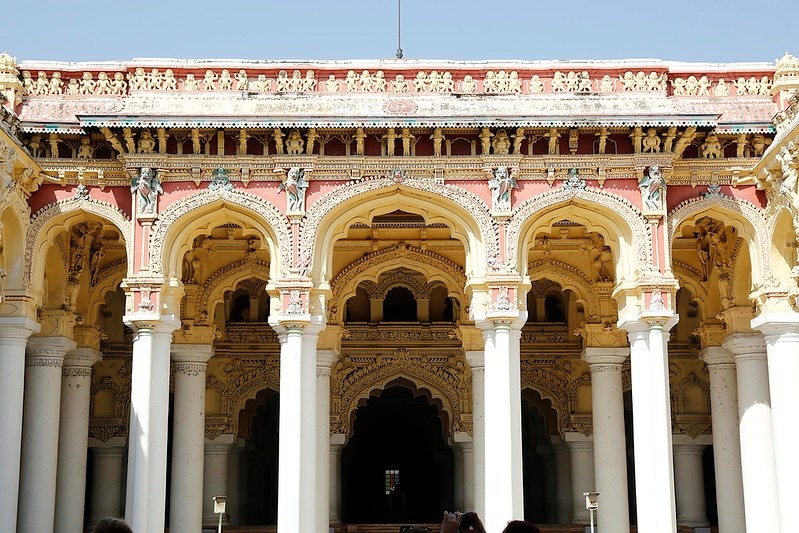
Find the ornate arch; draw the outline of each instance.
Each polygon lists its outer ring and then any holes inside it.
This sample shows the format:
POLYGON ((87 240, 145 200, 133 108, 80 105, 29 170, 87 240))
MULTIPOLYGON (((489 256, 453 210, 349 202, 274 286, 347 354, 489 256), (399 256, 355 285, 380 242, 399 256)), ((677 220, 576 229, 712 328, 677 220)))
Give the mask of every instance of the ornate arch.
POLYGON ((539 392, 542 397, 551 401, 553 409, 558 413, 559 430, 564 431, 568 427, 570 410, 569 406, 568 379, 558 372, 554 372, 547 367, 528 360, 521 360, 521 388, 531 388, 539 392))
POLYGON ((386 177, 376 177, 338 188, 322 197, 311 206, 303 223, 300 251, 301 262, 310 266, 314 258, 318 232, 328 214, 336 207, 344 203, 383 189, 407 190, 430 193, 454 203, 469 213, 479 229, 480 239, 484 246, 487 257, 498 256, 499 231, 497 223, 490 215, 488 207, 484 201, 473 193, 458 187, 442 184, 430 179, 407 177, 400 184, 386 177))
POLYGON ((586 316, 598 315, 600 311, 599 300, 593 288, 593 282, 587 278, 583 272, 575 267, 562 262, 546 259, 542 259, 533 262, 528 266, 527 275, 532 279, 537 279, 551 276, 555 278, 555 281, 561 281, 565 282, 564 289, 572 287, 576 289, 577 294, 583 298, 588 304, 589 309, 586 312, 586 316))
POLYGON ((33 259, 36 252, 36 248, 43 234, 59 220, 69 214, 87 213, 96 215, 103 218, 113 224, 119 231, 125 241, 127 262, 127 273, 132 273, 134 231, 132 222, 121 210, 109 203, 91 199, 71 199, 61 200, 47 206, 32 216, 32 223, 27 234, 25 249, 25 280, 26 286, 31 286, 33 271, 33 259))
POLYGON ((222 394, 224 416, 228 417, 232 432, 237 435, 238 414, 244 408, 247 401, 256 399, 257 392, 266 389, 280 392, 279 363, 278 357, 268 357, 261 365, 244 368, 235 368, 228 373, 228 382, 222 394))
MULTIPOLYGON (((374 270, 380 270, 381 266, 401 261, 401 264, 424 271, 433 270, 440 272, 443 279, 447 285, 451 284, 450 289, 460 294, 466 284, 466 277, 462 268, 456 263, 431 251, 400 243, 396 245, 372 252, 352 263, 339 273, 331 282, 332 293, 331 302, 331 309, 335 307, 340 308, 341 302, 355 292, 357 284, 359 278, 374 270)), ((368 278, 374 285, 375 291, 379 292, 375 275, 374 279, 368 278)))
MULTIPOLYGON (((761 210, 745 200, 722 196, 714 196, 705 198, 698 197, 684 201, 674 208, 668 216, 668 229, 669 247, 673 246, 673 242, 678 228, 685 222, 706 211, 712 211, 714 207, 730 216, 735 220, 741 222, 741 217, 747 222, 755 233, 750 239, 750 249, 757 249, 759 253, 760 264, 762 280, 768 279, 771 274, 769 259, 769 235, 767 227, 767 221, 761 210)), ((756 278, 753 271, 753 283, 756 278)))
MULTIPOLYGON (((216 271, 210 276, 206 280, 200 288, 196 297, 195 308, 198 314, 207 309, 212 298, 220 291, 221 287, 228 285, 234 285, 240 280, 254 276, 264 280, 269 280, 269 263, 249 257, 230 264, 216 271)), ((205 320, 199 319, 196 324, 205 324, 210 318, 210 314, 205 320)))
POLYGON ((384 296, 392 287, 401 286, 408 288, 413 294, 415 298, 425 297, 427 290, 428 283, 423 282, 412 276, 400 271, 384 278, 376 287, 374 292, 378 295, 384 296))
POLYGON ((223 205, 227 204, 241 208, 253 216, 263 218, 276 235, 275 246, 279 248, 280 268, 280 273, 287 274, 292 263, 291 256, 291 250, 292 234, 287 220, 273 204, 252 194, 237 190, 230 190, 220 189, 215 191, 205 190, 171 204, 159 217, 156 222, 150 240, 150 265, 155 273, 163 273, 164 249, 169 232, 178 222, 182 217, 196 210, 216 204, 223 205))
POLYGON ((413 355, 405 349, 399 348, 390 355, 379 356, 370 364, 354 369, 350 368, 348 373, 341 373, 338 364, 336 373, 332 377, 331 389, 340 391, 338 398, 331 406, 331 433, 352 434, 354 414, 360 402, 369 398, 371 391, 384 388, 393 380, 403 378, 412 382, 418 389, 429 389, 433 397, 442 403, 441 408, 449 417, 450 427, 445 429, 451 432, 458 431, 472 432, 471 420, 464 419, 471 379, 462 364, 452 369, 433 362, 433 356, 427 353, 423 356, 413 355))
POLYGON ((522 231, 529 225, 529 221, 536 215, 554 208, 574 203, 579 200, 592 205, 601 214, 609 211, 620 217, 625 223, 631 234, 632 241, 631 246, 638 251, 637 260, 639 265, 646 265, 651 264, 652 256, 652 246, 649 238, 646 222, 639 210, 634 207, 628 200, 603 190, 597 190, 592 188, 567 190, 562 188, 543 193, 524 202, 515 209, 507 228, 506 237, 507 256, 510 268, 516 268, 519 258, 518 253, 522 231))

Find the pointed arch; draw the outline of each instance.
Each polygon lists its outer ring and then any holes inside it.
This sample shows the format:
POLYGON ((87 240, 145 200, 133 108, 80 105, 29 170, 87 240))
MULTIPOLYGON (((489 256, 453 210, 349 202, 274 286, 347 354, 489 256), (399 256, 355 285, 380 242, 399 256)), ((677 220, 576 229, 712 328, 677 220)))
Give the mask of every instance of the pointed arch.
POLYGON ((246 226, 256 228, 269 245, 273 276, 278 278, 278 273, 287 274, 291 265, 292 237, 288 221, 273 204, 252 194, 237 190, 220 190, 215 191, 205 190, 171 204, 157 219, 150 240, 150 264, 153 272, 163 274, 169 277, 178 277, 177 273, 184 255, 191 245, 189 234, 197 225, 210 220, 209 215, 218 218, 220 208, 227 215, 246 226), (189 219, 189 223, 183 223, 184 216, 189 219))
POLYGON ((340 221, 343 215, 357 207, 361 209, 396 209, 404 198, 419 198, 425 201, 424 208, 420 210, 409 207, 413 211, 423 215, 427 221, 441 221, 453 228, 454 236, 464 244, 467 256, 467 271, 474 275, 484 275, 486 265, 478 259, 497 255, 499 239, 498 225, 490 215, 488 207, 484 201, 474 194, 461 188, 440 183, 433 180, 409 177, 398 183, 386 177, 377 177, 340 187, 322 197, 311 206, 304 221, 300 246, 300 262, 311 266, 312 278, 328 279, 331 266, 332 245, 338 234, 345 229, 340 221), (324 264, 313 263, 313 258, 324 258, 324 264), (432 196, 436 202, 430 202, 432 196))
POLYGON ((28 287, 32 287, 32 280, 38 280, 43 278, 44 261, 33 261, 39 254, 42 245, 48 241, 49 234, 54 227, 67 225, 84 214, 93 214, 106 220, 116 227, 125 242, 127 262, 127 273, 131 276, 134 256, 133 250, 134 230, 132 221, 121 210, 109 203, 91 199, 71 199, 61 200, 47 206, 34 215, 26 237, 25 254, 25 282, 28 287))
POLYGON ((673 247, 677 232, 680 226, 689 221, 695 221, 704 216, 708 216, 721 221, 736 228, 739 235, 747 241, 750 257, 753 283, 761 283, 771 275, 769 260, 769 234, 765 217, 759 209, 745 200, 724 196, 715 196, 704 198, 696 198, 684 201, 672 210, 668 217, 668 228, 669 248, 673 247))
POLYGON ((226 287, 235 287, 237 283, 251 277, 255 277, 263 281, 269 281, 269 264, 255 259, 245 258, 245 259, 229 264, 213 273, 201 286, 196 298, 195 310, 198 314, 204 311, 209 311, 206 319, 197 319, 197 324, 213 323, 212 310, 216 303, 222 300, 222 293, 226 287))
POLYGON ((527 274, 531 281, 546 278, 560 283, 563 290, 569 289, 575 292, 580 300, 587 303, 586 316, 590 317, 594 315, 598 317, 600 313, 599 300, 594 289, 592 281, 588 279, 582 271, 568 264, 543 258, 528 265, 527 274))
POLYGON ((625 277, 633 279, 637 271, 652 263, 652 247, 646 222, 641 213, 628 200, 603 190, 597 190, 592 188, 567 190, 562 188, 543 193, 524 202, 514 210, 506 234, 507 255, 510 268, 515 268, 526 263, 528 248, 522 244, 531 239, 536 228, 536 221, 547 220, 561 217, 580 222, 587 227, 588 231, 597 231, 605 236, 616 258, 617 282, 625 277), (581 214, 590 212, 590 216, 581 214))

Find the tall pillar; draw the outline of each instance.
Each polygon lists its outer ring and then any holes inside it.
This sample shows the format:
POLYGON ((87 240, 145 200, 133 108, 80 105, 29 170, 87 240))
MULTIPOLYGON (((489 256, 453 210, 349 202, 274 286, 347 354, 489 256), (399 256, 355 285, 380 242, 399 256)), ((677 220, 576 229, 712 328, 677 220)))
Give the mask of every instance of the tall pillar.
POLYGON ((245 444, 245 439, 238 439, 231 447, 228 455, 227 478, 227 493, 226 512, 230 526, 239 526, 241 523, 241 513, 243 496, 241 490, 241 470, 242 454, 245 444))
POLYGON ((25 372, 20 482, 17 521, 19 531, 53 531, 54 527, 57 466, 58 452, 58 435, 60 408, 62 367, 66 353, 75 348, 76 343, 67 337, 33 337, 28 340, 25 372))
POLYGON ((484 351, 467 351, 465 355, 472 371, 472 401, 473 433, 472 444, 473 466, 474 471, 473 476, 474 481, 472 497, 474 511, 480 516, 484 517, 486 508, 485 503, 485 415, 484 396, 485 392, 484 351))
POLYGON ((496 318, 484 326, 485 352, 485 386, 484 398, 485 412, 492 415, 484 417, 485 431, 485 526, 488 531, 500 531, 508 521, 523 518, 523 479, 521 435, 521 405, 519 349, 520 331, 514 328, 514 319, 496 318))
POLYGON ((92 348, 79 348, 66 353, 62 374, 62 382, 56 488, 55 533, 69 533, 82 530, 84 523, 84 515, 90 396, 92 365, 102 358, 101 352, 92 348))
POLYGON ((11 532, 16 530, 17 509, 19 490, 24 389, 25 363, 25 353, 28 336, 39 330, 39 324, 23 319, 17 324, 8 324, 8 318, 0 322, 0 429, 0 465, 4 465, 0 469, 0 514, 11 532))
POLYGON ((475 509, 474 495, 475 493, 475 475, 473 445, 473 438, 464 432, 456 432, 453 439, 460 459, 456 467, 459 473, 458 476, 461 480, 460 487, 460 492, 458 495, 459 487, 456 481, 456 507, 466 511, 475 509))
POLYGON ((674 533, 676 529, 676 505, 674 491, 670 395, 667 346, 668 330, 676 321, 676 317, 652 316, 643 320, 625 323, 621 327, 627 330, 630 342, 633 412, 634 456, 638 531, 650 533, 674 533))
POLYGON ((586 524, 590 522, 589 512, 585 506, 584 492, 595 491, 594 444, 590 438, 578 433, 566 433, 565 438, 570 454, 571 488, 571 523, 586 524))
POLYGON ((554 436, 552 439, 552 443, 555 453, 555 464, 557 485, 556 486, 556 512, 555 523, 560 524, 567 524, 571 523, 570 517, 572 509, 571 459, 569 447, 566 442, 562 441, 560 437, 554 436))
POLYGON ((738 416, 738 394, 735 362, 731 353, 722 347, 712 346, 700 351, 700 357, 705 363, 709 373, 713 447, 716 487, 716 499, 718 511, 719 530, 726 533, 745 533, 744 501, 738 416))
MULTIPOLYGON (((203 464, 204 474, 202 484, 201 508, 203 526, 217 526, 219 517, 214 512, 213 497, 218 496, 227 496, 228 489, 227 481, 228 455, 235 441, 233 434, 222 434, 211 440, 206 438, 204 449, 203 464)), ((222 519, 226 522, 226 517, 222 519)))
POLYGON ((330 523, 340 523, 341 519, 341 454, 346 442, 346 436, 343 434, 335 434, 330 436, 329 461, 329 509, 328 511, 330 523))
POLYGON ((316 414, 317 428, 316 434, 317 440, 316 453, 317 463, 316 504, 317 531, 323 532, 328 530, 330 522, 329 502, 330 498, 330 380, 331 367, 338 360, 338 354, 332 350, 319 350, 316 355, 316 390, 317 410, 316 414))
POLYGON ((155 320, 136 320, 129 323, 135 331, 133 342, 131 385, 130 418, 125 517, 133 531, 158 532, 164 529, 165 519, 166 479, 170 362, 170 346, 175 325, 155 320))
POLYGON ((673 435, 673 443, 677 521, 678 526, 701 527, 709 525, 706 513, 702 457, 704 448, 708 445, 707 438, 700 437, 693 439, 685 435, 673 435))
POLYGON ((597 526, 600 531, 629 532, 629 512, 627 482, 626 453, 622 376, 622 366, 629 353, 629 348, 604 348, 588 347, 583 350, 582 359, 588 363, 591 372, 593 423, 593 441, 595 454, 602 459, 594 462, 596 486, 586 490, 595 490, 600 493, 602 501, 601 512, 597 512, 597 526))
POLYGON ((170 347, 173 364, 174 388, 174 402, 170 499, 170 531, 180 533, 194 533, 202 528, 204 448, 205 424, 205 390, 207 361, 213 356, 213 346, 204 344, 174 344, 170 347))
POLYGON ((799 391, 794 380, 799 373, 799 312, 786 312, 782 313, 764 313, 752 320, 752 327, 762 331, 766 339, 774 442, 774 451, 781 521, 784 530, 799 528, 799 519, 795 515, 795 498, 793 494, 799 474, 799 458, 796 452, 796 446, 799 441, 799 428, 796 423, 796 407, 799 403, 799 391))
POLYGON ((773 445, 772 418, 769 395, 769 380, 764 337, 759 333, 735 333, 724 338, 723 347, 735 355, 738 396, 741 465, 745 510, 746 531, 780 531, 779 507, 773 445))
POLYGON ((279 460, 278 489, 278 529, 303 533, 314 531, 317 526, 316 480, 317 476, 317 394, 316 373, 317 369, 316 346, 320 327, 306 322, 290 320, 279 325, 283 332, 278 335, 281 341, 280 366, 279 460))
POLYGON ((106 517, 117 517, 122 516, 123 466, 125 447, 125 439, 121 437, 114 437, 103 443, 97 442, 90 447, 93 461, 89 516, 89 526, 93 527, 100 520, 106 517))

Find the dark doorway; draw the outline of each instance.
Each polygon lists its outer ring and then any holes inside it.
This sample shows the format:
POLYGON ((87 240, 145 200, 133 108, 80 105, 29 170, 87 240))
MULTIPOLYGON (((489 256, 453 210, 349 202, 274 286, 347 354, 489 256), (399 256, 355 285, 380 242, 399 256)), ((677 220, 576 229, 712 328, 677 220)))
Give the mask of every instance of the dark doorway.
POLYGON ((270 390, 263 390, 256 397, 256 404, 247 406, 240 421, 249 414, 249 434, 246 441, 246 447, 241 458, 241 481, 243 485, 242 495, 245 496, 245 506, 242 510, 242 525, 273 525, 277 523, 278 477, 278 451, 279 433, 278 429, 279 401, 279 394, 270 390))
POLYGON ((434 523, 440 520, 443 510, 452 508, 454 468, 453 455, 444 438, 444 427, 439 409, 424 397, 414 397, 413 391, 403 386, 393 386, 383 390, 379 397, 372 397, 356 411, 353 436, 342 452, 342 516, 345 523, 434 523))
POLYGON ((557 523, 557 484, 556 459, 550 436, 557 429, 557 415, 549 400, 543 399, 537 391, 526 388, 522 393, 522 442, 524 493, 524 516, 526 520, 539 523, 557 523))

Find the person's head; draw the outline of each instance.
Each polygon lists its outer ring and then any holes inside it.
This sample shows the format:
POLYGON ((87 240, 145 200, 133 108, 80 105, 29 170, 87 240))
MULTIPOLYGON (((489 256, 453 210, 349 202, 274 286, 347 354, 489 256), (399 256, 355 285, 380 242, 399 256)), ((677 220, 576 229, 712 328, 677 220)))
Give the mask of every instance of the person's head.
POLYGON ((525 521, 517 520, 509 522, 503 531, 503 533, 540 533, 540 529, 535 525, 525 521))
POLYGON ((111 517, 100 520, 92 530, 92 533, 133 533, 131 528, 124 520, 116 518, 109 518, 111 517))

